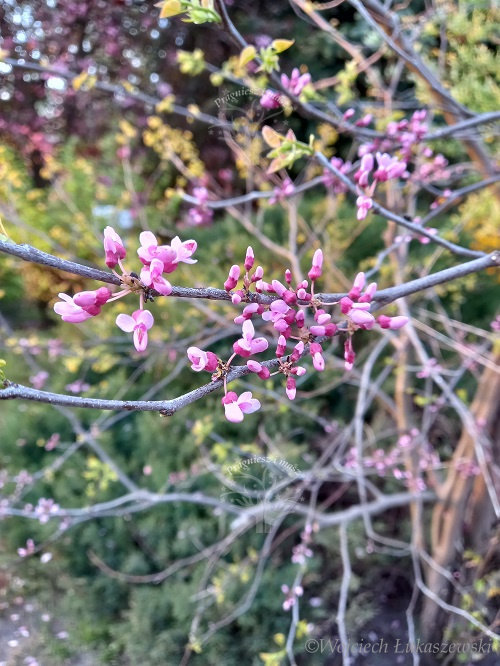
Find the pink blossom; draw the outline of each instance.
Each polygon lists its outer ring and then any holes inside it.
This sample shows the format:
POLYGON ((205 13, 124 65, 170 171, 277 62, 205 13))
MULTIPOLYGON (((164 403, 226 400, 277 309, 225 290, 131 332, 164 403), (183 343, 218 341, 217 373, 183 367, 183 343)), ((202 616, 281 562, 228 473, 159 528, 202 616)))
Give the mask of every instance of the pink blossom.
POLYGON ((255 330, 251 320, 247 319, 242 326, 243 337, 233 344, 233 351, 243 357, 248 357, 254 354, 264 351, 268 348, 268 343, 266 339, 261 337, 254 339, 255 330))
POLYGON ((294 377, 293 376, 289 376, 288 378, 287 376, 286 387, 286 392, 287 396, 290 400, 294 400, 296 396, 296 382, 294 377))
POLYGON ((37 505, 34 509, 34 513, 38 518, 40 523, 47 523, 51 515, 58 513, 60 509, 59 505, 55 503, 53 499, 40 498, 37 505))
POLYGON ((253 267, 255 259, 254 256, 253 248, 250 246, 248 246, 246 253, 244 264, 245 271, 249 271, 253 267))
POLYGON ((310 344, 310 353, 312 357, 313 361, 313 366, 318 372, 322 372, 325 368, 325 362, 322 353, 323 351, 321 345, 315 342, 310 344))
POLYGON ((240 275, 240 267, 237 265, 233 265, 229 271, 228 277, 224 284, 224 289, 229 292, 237 285, 240 275))
POLYGON ((118 264, 121 259, 125 258, 126 254, 126 250, 120 237, 111 226, 107 226, 104 230, 104 245, 106 265, 110 268, 114 268, 118 264))
POLYGON ((148 336, 147 331, 154 325, 154 319, 152 314, 147 310, 137 310, 132 315, 120 314, 117 316, 116 323, 119 328, 126 332, 133 332, 134 345, 137 351, 140 352, 145 351, 148 341, 148 336))
POLYGON ((269 369, 265 366, 261 365, 261 364, 254 360, 251 359, 247 361, 247 366, 251 372, 256 373, 258 377, 264 380, 270 378, 270 373, 269 369))
POLYGON ((352 370, 353 365, 355 360, 355 353, 353 349, 352 342, 352 338, 350 335, 349 338, 345 341, 344 346, 344 351, 345 369, 348 371, 352 370))
POLYGON ((268 89, 262 94, 260 101, 260 103, 263 108, 270 109, 276 109, 281 107, 280 94, 272 90, 268 89))
POLYGON ((373 202, 372 198, 366 195, 359 195, 356 201, 356 204, 358 208, 357 215, 357 219, 360 221, 365 219, 367 215, 369 210, 373 207, 373 202))
POLYGON ((73 382, 65 386, 65 389, 70 392, 76 394, 84 392, 90 389, 90 384, 86 383, 82 379, 78 379, 73 382))
POLYGON ((387 181, 388 179, 399 178, 405 173, 407 165, 405 161, 399 161, 398 158, 390 156, 388 153, 383 153, 377 152, 376 156, 378 167, 374 174, 375 179, 381 182, 387 181))
POLYGON ((286 351, 286 338, 282 335, 280 335, 278 339, 277 347, 276 351, 276 355, 278 358, 283 357, 286 351))
POLYGON ((54 305, 54 311, 61 316, 63 321, 74 323, 80 323, 100 313, 101 307, 112 295, 109 289, 103 287, 95 291, 87 291, 76 294, 73 298, 66 294, 60 292, 58 295, 61 300, 54 305))
MULTIPOLYGON (((192 256, 197 248, 197 242, 192 239, 185 241, 181 241, 179 237, 177 236, 171 240, 171 248, 175 251, 176 255, 175 264, 181 263, 192 264, 197 263, 197 259, 192 259, 192 256)), ((165 268, 165 272, 172 272, 170 271, 165 268)))
POLYGON ((151 261, 150 266, 144 266, 142 269, 140 274, 141 280, 147 287, 152 287, 162 295, 169 295, 172 291, 172 286, 162 275, 164 268, 163 262, 156 258, 151 261))
POLYGON ((354 280, 353 285, 348 295, 349 299, 356 300, 359 298, 362 291, 364 287, 366 282, 366 278, 364 272, 359 272, 356 276, 354 280))
POLYGON ((192 364, 191 369, 197 372, 204 370, 211 372, 216 370, 218 363, 217 356, 211 351, 206 352, 196 347, 192 346, 187 349, 187 355, 192 364))
POLYGON ((372 122, 373 118, 372 114, 367 114, 362 118, 360 119, 355 122, 355 125, 361 127, 366 127, 372 122))
POLYGON ((375 319, 373 315, 369 312, 365 310, 354 307, 359 304, 354 304, 353 308, 349 311, 348 316, 353 323, 361 328, 366 329, 371 329, 375 323, 375 319))
POLYGON ((24 548, 18 548, 17 552, 19 556, 23 558, 31 555, 34 554, 35 550, 35 545, 33 539, 28 539, 26 542, 26 547, 24 548))
POLYGON ((322 271, 323 258, 323 254, 321 249, 317 249, 313 255, 312 266, 309 272, 308 271, 308 276, 311 281, 315 280, 321 277, 322 271))
POLYGON ((294 96, 299 96, 306 85, 310 84, 311 76, 308 72, 301 75, 298 68, 294 68, 290 77, 285 74, 281 74, 281 82, 282 86, 294 96))
POLYGON ((49 376, 49 373, 45 371, 39 371, 34 376, 30 376, 29 380, 33 387, 38 390, 42 389, 46 382, 49 376))
POLYGON ((287 177, 279 186, 274 189, 273 196, 269 199, 270 204, 275 204, 279 201, 283 201, 288 197, 294 194, 295 190, 295 187, 291 179, 287 177))
POLYGON ((377 323, 384 329, 398 330, 407 324, 409 320, 408 317, 402 316, 389 317, 385 315, 380 315, 377 319, 377 323))
POLYGON ((160 260, 164 266, 164 272, 172 272, 176 267, 176 260, 177 254, 175 249, 167 245, 159 246, 155 235, 149 231, 145 231, 140 234, 139 239, 142 246, 138 248, 137 253, 142 263, 147 266, 155 259, 160 260), (167 266, 171 270, 166 270, 167 266))
POLYGON ((210 224, 213 218, 213 210, 205 206, 200 206, 196 207, 188 208, 188 225, 193 226, 206 226, 210 224))
MULTIPOLYGON (((335 194, 340 194, 348 191, 347 187, 333 172, 328 169, 324 169, 322 177, 322 181, 325 186, 333 189, 335 194)), ((341 158, 334 157, 330 159, 330 164, 343 174, 348 174, 352 167, 352 165, 350 161, 344 163, 341 158)))
POLYGON ((252 393, 248 391, 243 393, 239 397, 234 391, 230 391, 221 399, 225 409, 225 416, 228 421, 235 423, 241 422, 244 418, 244 414, 250 414, 260 409, 261 405, 258 399, 252 399, 252 393))
POLYGON ((374 166, 374 159, 372 154, 368 152, 362 156, 359 170, 354 174, 354 179, 360 187, 367 187, 369 182, 369 176, 374 166))

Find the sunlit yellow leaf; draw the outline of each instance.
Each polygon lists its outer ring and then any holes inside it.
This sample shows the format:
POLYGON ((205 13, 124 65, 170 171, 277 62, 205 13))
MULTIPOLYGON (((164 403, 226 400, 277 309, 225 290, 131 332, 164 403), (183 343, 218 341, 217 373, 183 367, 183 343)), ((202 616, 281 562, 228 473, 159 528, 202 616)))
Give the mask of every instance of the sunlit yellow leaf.
POLYGON ((160 15, 159 18, 162 19, 171 17, 182 13, 182 8, 181 3, 177 0, 167 0, 166 2, 162 2, 157 4, 156 6, 161 7, 160 15))
POLYGON ((250 62, 256 55, 256 50, 254 46, 250 45, 243 49, 240 55, 239 62, 239 66, 244 66, 250 62))
POLYGON ((295 40, 277 39, 272 42, 272 45, 275 51, 278 53, 285 51, 293 45, 295 40))
POLYGON ((281 145, 282 139, 281 135, 274 130, 268 126, 264 126, 262 129, 262 135, 265 141, 270 147, 275 148, 279 147, 281 145))

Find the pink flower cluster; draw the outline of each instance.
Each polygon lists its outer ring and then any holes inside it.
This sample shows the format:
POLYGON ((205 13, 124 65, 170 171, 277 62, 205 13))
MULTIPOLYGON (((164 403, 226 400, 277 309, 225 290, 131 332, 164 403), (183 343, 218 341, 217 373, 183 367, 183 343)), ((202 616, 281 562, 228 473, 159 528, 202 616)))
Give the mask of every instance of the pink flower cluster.
POLYGON ((244 415, 259 410, 260 402, 253 398, 251 392, 246 392, 239 396, 233 391, 227 392, 226 379, 233 360, 236 356, 245 357, 247 369, 264 381, 271 376, 270 363, 254 358, 269 349, 268 338, 257 336, 253 319, 259 316, 277 338, 275 355, 278 360, 277 370, 273 374, 284 374, 286 395, 291 400, 295 399, 297 390, 296 379, 306 374, 306 368, 298 363, 306 353, 310 355, 314 369, 320 373, 326 368, 322 344, 338 333, 346 336, 344 354, 346 371, 352 369, 355 358, 352 342, 353 334, 360 329, 369 330, 377 323, 381 328, 396 330, 407 324, 407 317, 389 317, 381 314, 377 320, 370 311, 377 286, 374 282, 365 287, 366 278, 363 272, 358 274, 348 295, 339 301, 341 313, 345 316, 339 329, 323 306, 332 306, 338 303, 323 303, 314 293, 315 281, 322 276, 323 252, 319 248, 314 253, 307 280, 302 280, 296 285, 292 285, 292 274, 290 270, 285 271, 284 282, 273 280, 269 283, 264 280, 262 267, 258 266, 252 271, 255 261, 253 247, 247 247, 243 273, 238 265, 232 265, 224 285, 234 304, 247 302, 241 313, 233 321, 242 327, 241 337, 233 343, 233 353, 226 362, 217 358, 215 353, 191 346, 187 351, 192 369, 197 372, 204 370, 212 373, 212 380, 224 379, 224 395, 222 401, 227 419, 232 422, 242 422, 244 415), (262 303, 257 294, 268 294, 274 296, 274 301, 262 303), (289 343, 293 343, 293 349, 288 349, 289 343), (250 292, 253 286, 256 294, 250 292))
POLYGON ((133 334, 134 346, 139 353, 145 351, 148 341, 148 330, 153 326, 154 320, 153 316, 143 305, 149 300, 154 301, 152 292, 167 296, 172 292, 172 285, 163 275, 173 273, 181 262, 192 264, 197 262, 192 257, 197 248, 196 242, 192 240, 182 242, 179 237, 173 238, 170 245, 160 245, 152 232, 148 231, 142 232, 139 237, 141 245, 136 252, 143 266, 139 275, 133 272, 127 272, 122 262, 126 255, 126 249, 120 237, 112 227, 108 226, 104 229, 104 239, 105 263, 120 279, 124 288, 113 294, 106 286, 96 290, 79 292, 72 297, 63 293, 59 294, 60 301, 54 305, 55 312, 61 316, 63 321, 79 323, 99 314, 103 305, 109 301, 113 301, 132 293, 138 293, 140 297, 139 309, 130 315, 124 314, 117 315, 116 324, 122 330, 133 334), (115 272, 116 265, 122 270, 122 276, 115 272))
MULTIPOLYGON (((284 89, 292 95, 296 97, 300 96, 305 87, 311 82, 311 76, 308 72, 301 75, 298 68, 293 68, 290 78, 285 74, 281 74, 281 83, 284 89)), ((282 96, 278 93, 270 89, 266 89, 260 99, 260 103, 262 107, 270 110, 280 108, 287 98, 282 96)))
POLYGON ((299 585, 296 585, 290 589, 288 585, 281 585, 281 590, 286 596, 286 598, 282 605, 283 610, 288 611, 294 606, 297 601, 297 599, 303 595, 303 587, 299 585))
POLYGON ((422 492, 428 487, 421 475, 425 473, 431 473, 442 465, 438 455, 429 443, 420 441, 421 435, 418 429, 413 429, 408 433, 400 436, 395 446, 387 451, 381 448, 377 448, 370 454, 364 454, 360 460, 357 449, 353 448, 348 452, 345 462, 345 467, 351 469, 373 469, 381 477, 391 476, 400 481, 412 492, 422 492), (408 456, 408 452, 414 450, 418 455, 418 468, 413 472, 405 468, 405 460, 408 456))
POLYGON ((375 159, 371 152, 365 152, 361 158, 360 166, 353 176, 358 186, 359 195, 356 203, 358 208, 357 219, 362 220, 366 218, 368 211, 373 207, 373 196, 378 183, 385 182, 391 179, 395 179, 408 176, 406 161, 401 161, 397 158, 391 156, 387 153, 376 152, 375 159))
POLYGON ((191 226, 208 226, 212 221, 213 215, 213 211, 206 205, 209 200, 209 193, 206 187, 202 186, 193 188, 193 195, 196 199, 196 206, 189 209, 188 212, 188 224, 191 226))

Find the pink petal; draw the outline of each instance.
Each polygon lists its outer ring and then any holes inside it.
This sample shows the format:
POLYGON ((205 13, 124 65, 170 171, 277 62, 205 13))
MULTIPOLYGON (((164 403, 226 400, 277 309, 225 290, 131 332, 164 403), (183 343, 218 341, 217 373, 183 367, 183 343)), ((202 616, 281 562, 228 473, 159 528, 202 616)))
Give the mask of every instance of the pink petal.
POLYGON ((116 324, 119 328, 125 332, 131 332, 135 329, 136 324, 135 320, 130 315, 124 314, 119 314, 116 319, 116 324))
POLYGON ((244 417, 242 411, 236 402, 232 402, 224 405, 225 411, 225 416, 228 421, 235 423, 242 422, 244 417))

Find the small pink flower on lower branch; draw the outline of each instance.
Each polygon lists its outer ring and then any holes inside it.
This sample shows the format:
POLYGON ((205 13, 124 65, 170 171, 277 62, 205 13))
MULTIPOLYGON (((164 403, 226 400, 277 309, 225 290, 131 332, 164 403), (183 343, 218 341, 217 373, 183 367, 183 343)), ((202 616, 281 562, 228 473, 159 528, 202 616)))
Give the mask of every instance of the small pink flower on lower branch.
POLYGON ((250 318, 244 321, 242 327, 243 337, 233 344, 233 352, 245 358, 257 353, 265 351, 268 347, 268 343, 266 339, 261 337, 259 338, 254 338, 255 330, 250 318))
POLYGON ((252 393, 248 391, 243 393, 239 396, 234 391, 229 391, 222 399, 221 401, 224 406, 226 419, 231 422, 236 423, 242 422, 244 418, 244 414, 250 414, 260 409, 261 403, 256 399, 252 398, 252 393))
POLYGON ((152 314, 147 310, 137 310, 131 315, 121 314, 117 316, 116 323, 119 328, 126 332, 133 332, 134 345, 137 351, 140 352, 145 351, 148 341, 148 336, 147 331, 154 325, 154 319, 152 314))
POLYGON ((217 357, 214 353, 209 351, 207 352, 192 346, 187 349, 187 355, 192 364, 190 368, 196 372, 199 372, 205 370, 209 372, 213 372, 217 369, 218 361, 217 357))

